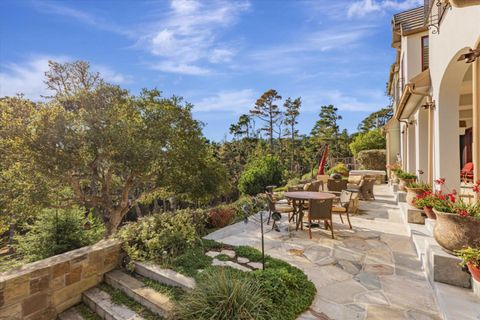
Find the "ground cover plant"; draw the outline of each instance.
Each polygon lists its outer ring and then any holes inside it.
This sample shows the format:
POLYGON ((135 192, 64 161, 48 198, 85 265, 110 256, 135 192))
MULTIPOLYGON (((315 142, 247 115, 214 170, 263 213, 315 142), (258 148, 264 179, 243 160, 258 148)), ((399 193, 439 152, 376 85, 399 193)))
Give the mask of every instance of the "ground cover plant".
MULTIPOLYGON (((141 279, 146 285, 169 296, 177 306, 174 313, 173 319, 276 319, 283 320, 294 319, 311 305, 316 292, 315 288, 302 271, 283 261, 266 256, 266 270, 257 270, 249 272, 243 272, 235 269, 212 266, 212 258, 204 254, 208 251, 220 251, 224 249, 234 250, 237 257, 244 257, 253 262, 259 262, 263 259, 261 253, 254 248, 243 246, 235 247, 208 240, 202 240, 194 246, 186 250, 181 254, 168 260, 163 260, 162 266, 194 278, 197 283, 197 288, 191 292, 187 293, 175 288, 146 279, 141 279)), ((228 256, 222 256, 221 260, 227 260, 228 256)))

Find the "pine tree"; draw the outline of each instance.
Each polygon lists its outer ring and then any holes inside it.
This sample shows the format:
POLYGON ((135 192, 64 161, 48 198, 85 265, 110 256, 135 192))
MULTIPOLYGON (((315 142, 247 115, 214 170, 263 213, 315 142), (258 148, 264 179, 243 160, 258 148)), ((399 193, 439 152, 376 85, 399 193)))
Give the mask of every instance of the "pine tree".
POLYGON ((276 90, 271 89, 262 94, 262 95, 256 102, 254 108, 250 112, 252 116, 256 117, 265 122, 265 126, 260 129, 267 132, 267 136, 269 140, 270 149, 270 153, 273 153, 274 126, 278 123, 281 113, 277 104, 274 102, 283 98, 278 94, 276 90))
POLYGON ((295 154, 295 139, 298 134, 298 129, 295 127, 297 123, 298 125, 297 118, 299 115, 299 111, 301 104, 301 98, 299 97, 292 101, 290 97, 286 99, 284 105, 285 111, 285 115, 284 124, 288 127, 287 132, 290 136, 291 142, 291 152, 290 169, 293 173, 294 170, 295 154))

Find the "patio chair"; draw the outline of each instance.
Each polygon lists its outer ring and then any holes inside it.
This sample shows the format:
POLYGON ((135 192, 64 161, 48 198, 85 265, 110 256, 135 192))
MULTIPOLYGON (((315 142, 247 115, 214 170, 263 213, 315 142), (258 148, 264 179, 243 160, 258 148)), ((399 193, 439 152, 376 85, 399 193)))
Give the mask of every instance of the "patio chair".
POLYGON ((309 236, 312 240, 312 235, 311 231, 312 227, 312 221, 318 220, 323 220, 326 231, 330 227, 332 240, 334 239, 334 235, 332 217, 332 205, 333 201, 331 200, 309 200, 308 216, 309 228, 309 236))
POLYGON ((329 179, 327 183, 327 187, 328 191, 331 191, 340 192, 343 190, 347 189, 347 180, 342 180, 344 179, 339 180, 335 179, 329 179))
POLYGON ((371 199, 375 200, 373 189, 376 182, 376 177, 372 176, 364 176, 358 188, 358 193, 360 201, 361 200, 371 200, 371 199))
POLYGON ((359 186, 361 182, 363 177, 360 175, 349 175, 348 180, 347 187, 350 188, 354 188, 359 186))
POLYGON ((323 192, 324 186, 323 181, 315 181, 305 184, 303 190, 306 191, 319 192, 321 188, 323 192))
MULTIPOLYGON (((290 222, 290 213, 296 214, 294 209, 293 206, 286 204, 279 205, 277 206, 273 198, 273 194, 268 192, 266 192, 266 196, 268 204, 269 214, 267 222, 267 226, 269 224, 273 213, 276 212, 280 213, 280 214, 284 213, 288 213, 288 219, 290 222)), ((275 228, 275 220, 272 225, 272 229, 275 228)))
POLYGON ((339 202, 332 207, 332 213, 334 213, 339 214, 342 224, 344 224, 344 220, 343 219, 342 214, 346 213, 348 224, 349 224, 349 228, 352 229, 351 220, 350 222, 349 213, 349 209, 352 199, 353 192, 345 191, 347 190, 342 190, 342 191, 339 198, 339 202))
POLYGON ((461 179, 465 182, 473 181, 474 177, 474 173, 473 172, 474 168, 474 164, 471 162, 469 162, 465 164, 460 173, 461 175, 461 179))

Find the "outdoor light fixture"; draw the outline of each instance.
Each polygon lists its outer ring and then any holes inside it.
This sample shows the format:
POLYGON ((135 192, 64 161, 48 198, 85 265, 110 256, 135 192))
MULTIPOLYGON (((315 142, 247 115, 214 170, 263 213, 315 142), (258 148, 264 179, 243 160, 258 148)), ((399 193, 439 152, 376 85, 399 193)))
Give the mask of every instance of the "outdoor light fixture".
POLYGON ((475 61, 479 56, 480 58, 480 49, 472 49, 470 48, 468 52, 460 56, 457 61, 461 61, 464 60, 466 64, 467 63, 471 63, 475 61))
MULTIPOLYGON (((263 228, 263 215, 267 213, 267 211, 265 210, 261 210, 258 212, 260 215, 260 228, 262 236, 262 270, 265 270, 265 244, 263 228)), ((250 214, 250 206, 246 203, 242 206, 242 210, 244 214, 243 222, 246 224, 248 223, 248 218, 250 214)), ((280 213, 276 211, 272 213, 272 218, 274 222, 278 221, 279 221, 281 217, 280 213)), ((252 196, 253 207, 254 209, 257 205, 257 198, 252 196)), ((276 224, 274 223, 274 227, 275 231, 280 231, 280 230, 276 224)))

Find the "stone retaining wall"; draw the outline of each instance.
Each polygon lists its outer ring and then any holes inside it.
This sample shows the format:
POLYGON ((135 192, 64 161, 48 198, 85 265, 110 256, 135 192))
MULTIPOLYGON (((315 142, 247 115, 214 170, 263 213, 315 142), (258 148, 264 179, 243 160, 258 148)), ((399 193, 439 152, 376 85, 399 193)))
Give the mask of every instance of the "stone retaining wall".
POLYGON ((118 266, 121 249, 121 241, 115 239, 103 240, 92 246, 85 247, 16 268, 0 274, 0 320, 24 319, 28 320, 37 319, 54 319, 57 314, 80 302, 81 293, 103 281, 103 275, 118 266))

